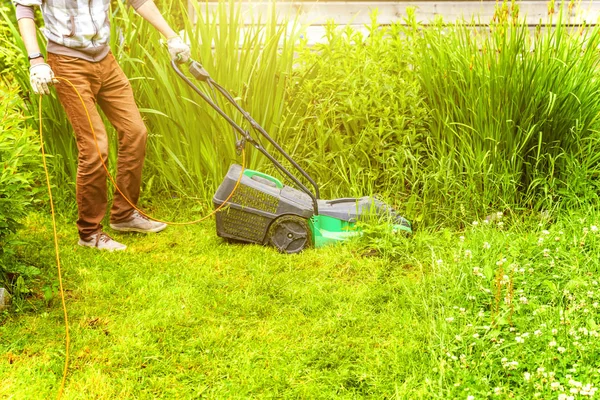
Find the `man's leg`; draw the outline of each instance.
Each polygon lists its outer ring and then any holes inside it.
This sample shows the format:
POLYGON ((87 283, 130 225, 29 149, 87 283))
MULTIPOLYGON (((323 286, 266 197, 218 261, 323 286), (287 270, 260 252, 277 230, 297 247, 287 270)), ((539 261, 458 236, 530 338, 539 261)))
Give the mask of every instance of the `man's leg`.
POLYGON ((80 238, 85 240, 102 230, 100 223, 105 214, 107 205, 107 197, 106 174, 101 162, 101 157, 107 162, 108 146, 107 135, 101 118, 96 108, 96 94, 100 87, 97 65, 80 59, 52 54, 48 54, 48 62, 57 77, 66 78, 74 85, 84 101, 96 135, 98 146, 96 144, 85 109, 76 93, 70 85, 63 81, 56 85, 56 90, 61 103, 75 132, 78 150, 78 164, 76 186, 76 194, 79 216, 77 223, 80 238))
POLYGON ((116 183, 121 191, 115 190, 111 212, 111 227, 116 230, 125 231, 150 232, 157 232, 163 230, 166 225, 150 221, 139 214, 130 203, 137 204, 139 197, 146 146, 147 132, 146 128, 134 99, 132 88, 127 78, 124 74, 111 53, 100 63, 104 72, 102 86, 98 94, 98 103, 117 131, 119 139, 116 183))

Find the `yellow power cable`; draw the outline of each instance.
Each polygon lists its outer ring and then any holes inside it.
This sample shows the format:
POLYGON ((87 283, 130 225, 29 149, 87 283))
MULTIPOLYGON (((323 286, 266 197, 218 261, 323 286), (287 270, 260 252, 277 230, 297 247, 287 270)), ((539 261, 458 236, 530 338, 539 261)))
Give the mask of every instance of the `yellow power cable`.
POLYGON ((43 143, 42 118, 42 97, 40 94, 39 101, 39 123, 40 141, 42 156, 43 166, 45 173, 47 186, 49 197, 52 218, 54 241, 55 251, 59 282, 59 288, 62 305, 64 316, 66 340, 65 341, 65 360, 62 379, 57 398, 60 399, 63 393, 68 369, 69 361, 70 338, 68 318, 63 286, 61 264, 60 260, 58 238, 56 221, 50 179, 46 161, 46 156, 43 143))
MULTIPOLYGON (((59 293, 61 300, 63 310, 65 327, 65 360, 63 373, 57 399, 61 399, 64 391, 69 364, 70 337, 68 316, 65 299, 60 258, 56 219, 49 174, 46 161, 46 156, 44 148, 42 114, 42 95, 39 95, 39 101, 38 110, 40 141, 42 157, 50 203, 52 219, 55 251, 59 284, 59 293)), ((215 214, 227 204, 239 187, 245 168, 246 157, 244 148, 242 148, 242 164, 240 174, 232 191, 223 203, 217 207, 210 213, 198 220, 186 222, 175 222, 165 221, 151 217, 140 209, 128 198, 123 193, 110 173, 102 155, 101 151, 89 112, 81 95, 75 86, 68 79, 61 77, 54 77, 58 80, 66 83, 74 90, 78 97, 86 114, 94 139, 101 162, 111 182, 115 188, 129 204, 133 208, 147 218, 170 225, 189 225, 198 223, 203 221, 215 214)))

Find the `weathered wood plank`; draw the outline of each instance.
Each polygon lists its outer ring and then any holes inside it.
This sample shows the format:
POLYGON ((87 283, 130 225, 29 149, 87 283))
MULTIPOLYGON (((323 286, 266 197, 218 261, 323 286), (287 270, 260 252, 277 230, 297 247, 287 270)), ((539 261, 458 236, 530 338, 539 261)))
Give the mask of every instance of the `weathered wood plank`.
MULTIPOLYGON (((389 24, 395 21, 402 21, 407 13, 406 9, 413 6, 416 10, 417 20, 425 24, 429 23, 441 16, 446 22, 453 22, 458 20, 475 18, 483 24, 489 23, 494 14, 496 2, 492 1, 358 1, 329 1, 325 2, 301 1, 280 2, 276 4, 276 8, 279 20, 284 21, 298 17, 300 23, 312 25, 324 25, 328 20, 332 20, 341 25, 349 24, 356 25, 366 24, 370 22, 370 13, 377 8, 379 13, 378 20, 381 24, 389 24)), ((560 0, 556 0, 557 5, 553 14, 548 12, 548 1, 524 1, 518 2, 520 15, 532 26, 541 23, 555 22, 558 18, 560 0)), ((584 23, 594 25, 598 22, 600 15, 600 1, 583 0, 571 10, 565 9, 565 16, 569 23, 576 24, 584 23)), ((271 7, 271 2, 256 2, 246 1, 241 3, 245 23, 251 23, 261 16, 267 16, 271 7)), ((208 2, 200 5, 201 11, 215 12, 218 3, 208 2)))

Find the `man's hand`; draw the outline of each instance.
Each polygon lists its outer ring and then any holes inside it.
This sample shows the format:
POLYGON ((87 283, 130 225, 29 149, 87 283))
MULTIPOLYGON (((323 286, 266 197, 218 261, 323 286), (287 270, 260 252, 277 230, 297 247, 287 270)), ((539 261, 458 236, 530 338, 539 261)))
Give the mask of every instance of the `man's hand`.
POLYGON ((30 67, 30 82, 32 87, 35 94, 43 94, 47 95, 50 94, 49 86, 51 86, 54 82, 54 74, 52 70, 48 64, 44 63, 36 63, 30 67))
POLYGON ((187 62, 190 57, 190 48, 179 36, 175 36, 167 41, 168 50, 172 59, 183 63, 187 62))

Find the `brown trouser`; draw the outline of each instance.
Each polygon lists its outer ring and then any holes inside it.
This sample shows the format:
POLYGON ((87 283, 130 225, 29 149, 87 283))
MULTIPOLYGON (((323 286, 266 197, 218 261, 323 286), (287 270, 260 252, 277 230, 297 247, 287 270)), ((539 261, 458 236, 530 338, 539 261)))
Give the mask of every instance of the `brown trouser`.
MULTIPOLYGON (((106 131, 96 105, 98 105, 118 132, 118 156, 116 181, 123 194, 136 205, 139 196, 147 135, 147 131, 135 102, 130 84, 111 53, 101 61, 94 63, 72 57, 48 53, 48 63, 57 77, 66 78, 76 87, 83 99, 90 116, 97 140, 97 146, 85 111, 78 96, 71 86, 63 81, 56 85, 56 91, 76 135, 78 151, 78 165, 76 185, 76 194, 79 216, 77 223, 80 237, 86 239, 102 229, 101 221, 105 215, 107 206, 107 175, 100 158, 98 147, 106 164, 108 152, 108 140, 106 131)), ((110 219, 113 223, 122 222, 130 218, 134 208, 115 190, 110 219)))

